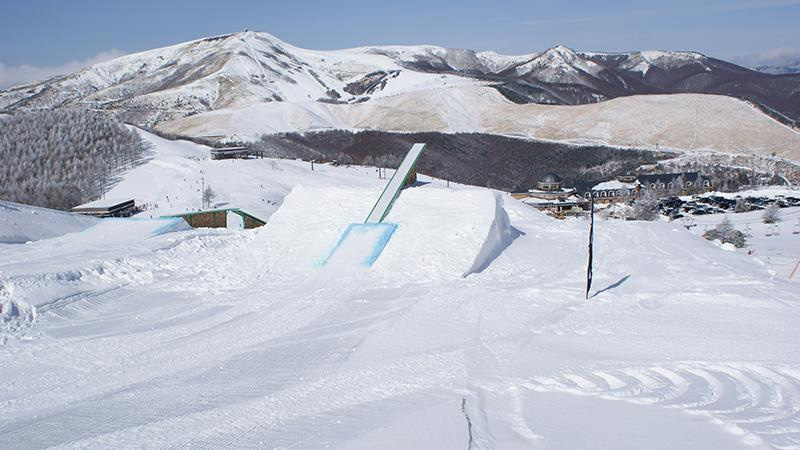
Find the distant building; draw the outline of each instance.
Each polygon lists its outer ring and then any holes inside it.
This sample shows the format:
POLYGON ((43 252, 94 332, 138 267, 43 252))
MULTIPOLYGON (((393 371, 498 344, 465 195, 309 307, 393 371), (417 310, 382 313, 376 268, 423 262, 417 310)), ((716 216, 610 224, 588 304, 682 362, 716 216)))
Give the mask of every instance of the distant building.
POLYGON ((212 148, 210 151, 211 160, 234 159, 242 159, 252 157, 263 157, 263 152, 255 151, 247 147, 226 147, 224 148, 212 148))
POLYGON ((229 215, 239 216, 241 223, 243 229, 250 229, 260 227, 266 224, 265 221, 237 208, 227 208, 229 209, 208 210, 179 214, 164 216, 162 217, 178 217, 182 218, 193 228, 224 228, 228 227, 229 215))
POLYGON ((533 207, 558 215, 562 215, 570 213, 579 213, 583 212, 582 206, 585 202, 581 197, 577 195, 577 191, 573 188, 562 187, 562 179, 557 175, 553 173, 548 173, 541 178, 537 183, 537 188, 522 192, 512 193, 512 196, 533 207))
POLYGON ((70 212, 97 217, 129 217, 137 212, 134 199, 103 199, 80 205, 72 208, 70 212))
POLYGON ((679 196, 712 191, 714 187, 710 179, 696 172, 658 174, 646 175, 636 175, 629 173, 619 176, 615 179, 591 185, 584 185, 579 192, 583 198, 588 199, 594 194, 596 203, 626 202, 634 199, 644 190, 653 190, 659 197, 679 196))

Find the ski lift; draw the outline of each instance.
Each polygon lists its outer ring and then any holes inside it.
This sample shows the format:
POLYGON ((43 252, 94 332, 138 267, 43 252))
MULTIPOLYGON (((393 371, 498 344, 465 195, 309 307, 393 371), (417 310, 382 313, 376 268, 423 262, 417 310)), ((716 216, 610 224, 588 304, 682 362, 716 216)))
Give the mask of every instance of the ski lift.
POLYGON ((798 220, 798 223, 794 226, 793 233, 794 234, 800 234, 800 217, 798 220))
POLYGON ((773 224, 773 235, 775 236, 779 236, 780 234, 780 228, 777 224, 773 224))
POLYGON ((769 226, 765 228, 765 237, 770 237, 772 236, 771 231, 771 226, 769 226))

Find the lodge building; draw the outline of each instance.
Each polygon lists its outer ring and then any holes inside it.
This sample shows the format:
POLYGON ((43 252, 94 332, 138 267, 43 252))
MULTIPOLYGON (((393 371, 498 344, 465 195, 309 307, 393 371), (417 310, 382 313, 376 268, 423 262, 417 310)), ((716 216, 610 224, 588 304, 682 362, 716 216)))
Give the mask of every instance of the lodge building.
POLYGON ((629 173, 617 177, 613 180, 606 181, 581 190, 580 195, 587 200, 593 195, 596 203, 619 203, 634 200, 642 190, 649 189, 655 191, 659 197, 687 195, 704 192, 709 192, 714 189, 711 179, 697 172, 686 172, 682 173, 655 174, 649 175, 636 175, 629 173))
POLYGON ((711 179, 697 172, 642 175, 627 173, 612 180, 600 182, 577 183, 576 187, 564 187, 562 180, 558 175, 551 173, 544 175, 537 184, 537 188, 525 191, 512 193, 512 196, 538 209, 560 214, 579 213, 585 209, 588 202, 593 195, 595 203, 623 203, 635 200, 643 190, 652 190, 660 197, 689 195, 714 190, 711 179))

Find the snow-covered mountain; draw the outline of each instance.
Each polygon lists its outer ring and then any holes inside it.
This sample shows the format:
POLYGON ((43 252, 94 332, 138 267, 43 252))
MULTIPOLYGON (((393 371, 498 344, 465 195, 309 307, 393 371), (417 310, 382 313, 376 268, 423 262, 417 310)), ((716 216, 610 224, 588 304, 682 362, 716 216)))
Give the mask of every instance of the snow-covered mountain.
MULTIPOLYGON (((217 137, 230 140, 253 140, 263 132, 298 131, 333 128, 376 128, 403 131, 476 131, 558 139, 604 139, 603 127, 614 130, 629 130, 607 141, 622 145, 655 145, 722 150, 792 153, 800 152, 794 132, 773 121, 764 121, 759 110, 730 101, 731 109, 720 108, 713 96, 680 96, 659 114, 699 129, 699 134, 725 137, 701 141, 670 140, 669 125, 658 125, 658 133, 639 127, 639 101, 636 94, 712 93, 748 98, 755 105, 787 123, 800 116, 800 75, 771 76, 692 52, 589 53, 558 46, 541 53, 515 56, 433 46, 389 46, 320 51, 297 48, 267 33, 245 32, 208 38, 120 57, 70 74, 0 92, 0 110, 13 110, 81 106, 117 112, 127 121, 193 137, 217 137), (555 125, 573 133, 541 133, 541 124, 549 122, 554 110, 514 107, 513 103, 564 105, 592 104, 615 98, 633 114, 595 119, 590 131, 570 124, 555 125), (746 111, 747 123, 764 123, 764 127, 749 128, 748 139, 737 141, 729 137, 743 134, 739 111, 746 111), (698 111, 714 110, 714 125, 705 128, 698 111)), ((599 105, 593 112, 609 109, 599 105)))
POLYGON ((444 64, 467 71, 482 65, 472 52, 453 51, 434 47, 403 47, 363 48, 330 52, 305 50, 289 45, 266 33, 246 32, 204 39, 125 56, 89 67, 78 72, 10 90, 0 94, 0 109, 8 110, 76 105, 138 113, 143 121, 150 124, 200 112, 247 106, 258 103, 280 102, 293 103, 311 101, 318 102, 351 103, 363 101, 369 97, 387 96, 450 83, 476 83, 475 79, 403 69, 403 64, 421 59, 432 62, 439 60, 444 64))

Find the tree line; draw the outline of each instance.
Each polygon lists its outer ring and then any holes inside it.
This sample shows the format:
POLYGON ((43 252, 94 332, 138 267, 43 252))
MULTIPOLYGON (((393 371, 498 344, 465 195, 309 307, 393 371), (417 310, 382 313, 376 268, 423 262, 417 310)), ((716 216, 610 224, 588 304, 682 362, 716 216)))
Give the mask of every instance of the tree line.
POLYGON ((141 162, 145 150, 140 135, 109 115, 80 109, 59 109, 25 112, 16 112, 0 121, 0 198, 10 201, 57 209, 68 209, 79 204, 99 198, 113 183, 117 175, 141 162))
POLYGON ((313 159, 320 161, 336 161, 340 163, 395 168, 414 142, 426 142, 427 146, 417 165, 418 171, 435 177, 452 181, 510 191, 525 190, 535 186, 537 181, 547 172, 554 172, 561 176, 567 185, 594 180, 600 180, 675 156, 667 152, 623 149, 598 145, 573 145, 479 133, 441 133, 437 132, 401 133, 371 130, 356 132, 337 130, 327 130, 321 132, 266 134, 259 141, 247 145, 269 157, 313 159))

